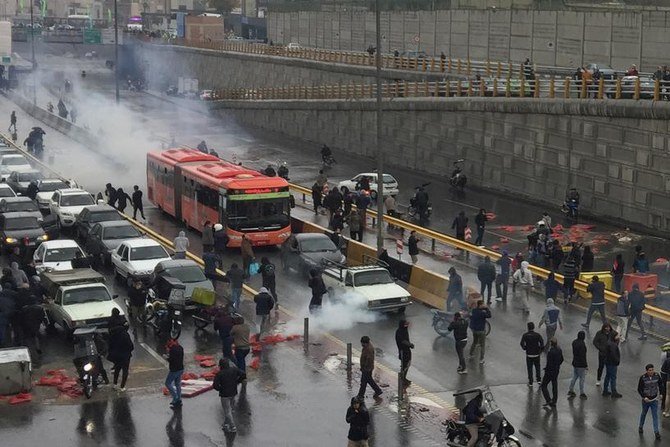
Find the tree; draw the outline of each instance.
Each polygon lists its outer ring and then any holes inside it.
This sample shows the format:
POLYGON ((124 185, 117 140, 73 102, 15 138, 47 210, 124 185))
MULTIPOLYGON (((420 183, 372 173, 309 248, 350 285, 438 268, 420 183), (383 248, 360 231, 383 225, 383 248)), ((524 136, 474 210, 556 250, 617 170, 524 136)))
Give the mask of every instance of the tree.
POLYGON ((223 15, 227 15, 235 8, 239 6, 240 0, 207 0, 208 4, 210 8, 214 8, 217 12, 223 15))

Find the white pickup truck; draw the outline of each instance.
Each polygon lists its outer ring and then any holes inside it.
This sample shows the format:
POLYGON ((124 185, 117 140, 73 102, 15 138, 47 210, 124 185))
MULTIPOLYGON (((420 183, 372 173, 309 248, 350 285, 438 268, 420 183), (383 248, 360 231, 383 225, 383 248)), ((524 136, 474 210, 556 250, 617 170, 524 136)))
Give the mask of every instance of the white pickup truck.
POLYGON ((102 328, 107 328, 109 320, 113 308, 118 308, 123 317, 124 312, 121 306, 115 302, 116 295, 112 297, 104 282, 106 278, 92 269, 69 270, 46 272, 41 273, 41 280, 47 295, 47 304, 45 305, 50 322, 61 326, 68 336, 78 327, 91 326, 102 328))
POLYGON ((368 303, 368 310, 377 311, 397 311, 402 314, 408 305, 412 304, 410 293, 395 282, 387 269, 379 265, 348 266, 333 262, 327 262, 322 276, 330 297, 336 299, 342 297, 346 298, 347 294, 355 294, 365 297, 368 303))

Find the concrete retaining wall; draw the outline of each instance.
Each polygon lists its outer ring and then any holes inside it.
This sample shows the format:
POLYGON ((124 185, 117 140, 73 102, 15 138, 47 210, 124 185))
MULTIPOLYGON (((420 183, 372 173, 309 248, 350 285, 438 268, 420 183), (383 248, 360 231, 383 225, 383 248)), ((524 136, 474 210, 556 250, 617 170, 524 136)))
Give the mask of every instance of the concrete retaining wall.
MULTIPOLYGON (((394 48, 402 52, 421 50, 433 55, 439 55, 441 51, 455 58, 522 62, 529 56, 536 64, 569 67, 574 67, 591 62, 608 64, 617 69, 623 69, 635 63, 645 71, 654 71, 656 66, 668 63, 670 11, 610 12, 505 10, 453 10, 436 11, 403 11, 382 12, 381 22, 383 39, 382 47, 386 53, 394 48)), ((310 47, 362 51, 375 41, 375 23, 374 12, 350 10, 337 12, 309 11, 286 13, 270 12, 268 16, 268 38, 277 43, 297 42, 310 47)))
MULTIPOLYGON (((556 206, 562 202, 566 189, 573 184, 582 194, 583 210, 597 216, 661 232, 670 230, 670 135, 669 130, 670 104, 632 101, 606 102, 571 100, 541 100, 473 98, 457 98, 448 100, 399 98, 385 104, 382 142, 389 164, 435 175, 451 172, 451 163, 458 158, 466 159, 465 170, 474 185, 525 197, 556 206)), ((375 114, 373 101, 301 101, 229 101, 216 104, 219 114, 237 119, 240 124, 256 127, 375 158, 375 114)))

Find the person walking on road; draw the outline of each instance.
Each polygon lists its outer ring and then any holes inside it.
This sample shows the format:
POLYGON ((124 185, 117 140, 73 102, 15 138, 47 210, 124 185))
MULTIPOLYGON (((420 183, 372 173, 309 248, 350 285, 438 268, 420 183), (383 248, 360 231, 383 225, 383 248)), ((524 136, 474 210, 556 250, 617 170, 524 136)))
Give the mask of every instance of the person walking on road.
POLYGON ((368 427, 370 423, 370 419, 369 414, 362 400, 357 397, 353 397, 351 400, 351 404, 347 411, 345 419, 350 426, 348 434, 348 442, 347 447, 368 447, 368 427))
POLYGON ((622 293, 622 281, 624 276, 625 270, 625 263, 623 260, 623 255, 620 253, 616 255, 616 256, 611 269, 611 273, 613 277, 614 290, 618 293, 622 293))
POLYGON ((470 318, 470 328, 473 334, 473 342, 471 346, 469 354, 471 358, 474 356, 474 351, 478 345, 480 349, 480 364, 484 364, 486 337, 486 319, 491 318, 491 313, 489 308, 485 304, 483 300, 478 300, 476 308, 472 310, 470 318))
POLYGON ((274 300, 267 288, 261 287, 258 294, 253 298, 256 305, 256 317, 257 315, 259 329, 258 334, 258 340, 260 338, 267 328, 270 312, 274 306, 274 300))
POLYGON ((202 240, 201 240, 203 248, 203 252, 207 252, 211 251, 214 247, 214 230, 211 221, 206 220, 203 226, 202 235, 202 240))
POLYGON ((418 261, 418 256, 419 252, 418 245, 419 240, 416 235, 416 231, 412 230, 409 237, 408 242, 408 249, 410 257, 412 261, 412 264, 416 264, 418 261))
POLYGON ((598 351, 598 360, 597 377, 596 386, 600 386, 602 374, 605 366, 605 360, 607 344, 616 336, 618 335, 612 328, 609 322, 605 322, 600 330, 596 334, 593 340, 593 344, 598 351))
POLYGON ((213 388, 218 391, 224 415, 224 423, 222 427, 226 433, 234 433, 238 430, 235 425, 232 410, 233 399, 238 394, 238 384, 243 381, 244 375, 236 366, 230 364, 229 358, 223 358, 219 360, 219 371, 214 378, 213 383, 213 388))
POLYGON ((17 121, 16 112, 12 111, 10 115, 10 124, 8 128, 8 132, 12 132, 13 133, 17 132, 17 121))
POLYGON ((623 396, 617 392, 617 370, 620 363, 621 354, 619 348, 619 337, 616 336, 611 340, 607 342, 605 356, 605 365, 606 373, 603 386, 603 391, 602 395, 606 397, 610 396, 613 398, 620 398, 623 396))
POLYGON ((114 330, 110 331, 108 346, 108 354, 107 359, 113 363, 113 388, 117 390, 119 375, 122 372, 121 383, 118 391, 125 392, 126 388, 126 383, 128 378, 130 361, 134 347, 129 334, 126 328, 117 326, 114 330))
MULTIPOLYGON (((262 257, 260 265, 260 271, 262 278, 262 286, 268 289, 272 296, 274 300, 275 304, 278 304, 278 299, 276 289, 276 284, 275 265, 266 257, 262 257)), ((278 307, 275 307, 275 311, 278 311, 278 307)))
POLYGON ((174 409, 182 406, 181 391, 181 380, 184 370, 184 351, 176 339, 170 339, 167 344, 169 369, 169 372, 165 381, 165 385, 169 392, 172 398, 170 405, 170 407, 174 409))
POLYGON ((351 239, 362 243, 363 237, 363 233, 361 230, 361 217, 357 210, 352 210, 349 214, 345 219, 349 227, 350 235, 351 239))
POLYGON ((564 303, 570 303, 575 293, 575 281, 578 274, 578 260, 577 258, 578 254, 573 247, 573 249, 563 264, 563 274, 564 278, 563 287, 563 291, 564 303))
POLYGON ((492 285, 496 278, 496 272, 495 265, 491 261, 490 256, 485 256, 484 260, 478 267, 477 271, 477 275, 481 285, 480 289, 480 293, 484 299, 485 290, 486 292, 487 290, 486 301, 489 306, 491 304, 492 290, 492 285))
MULTIPOLYGON (((133 219, 137 219, 137 212, 139 211, 141 216, 143 220, 146 220, 143 210, 143 202, 142 198, 143 194, 138 185, 133 185, 133 192, 131 197, 131 201, 133 208, 133 219)), ((204 234, 203 237, 204 240, 204 234)))
POLYGON ((459 365, 456 371, 460 374, 467 374, 467 367, 466 365, 464 351, 467 344, 467 338, 468 322, 462 317, 460 312, 455 312, 453 320, 448 327, 449 332, 454 331, 455 348, 459 359, 459 365))
POLYGON ((540 356, 544 349, 544 341, 540 334, 534 331, 536 325, 532 322, 528 322, 527 325, 528 331, 522 336, 520 344, 521 348, 526 352, 526 362, 528 378, 528 386, 533 387, 533 370, 535 370, 535 378, 538 384, 541 383, 540 362, 540 356))
POLYGON ((482 246, 486 223, 488 219, 486 212, 483 208, 479 210, 479 213, 475 217, 475 222, 477 229, 477 236, 474 245, 478 246, 482 246))
POLYGON ((581 272, 592 272, 594 267, 594 255, 592 251, 590 246, 585 246, 581 258, 581 272))
POLYGON ((588 330, 592 316, 595 311, 598 311, 603 322, 607 321, 605 313, 605 284, 599 280, 598 276, 594 275, 592 278, 592 282, 587 287, 587 293, 591 293, 592 296, 590 305, 587 314, 587 320, 582 326, 588 330))
POLYGON ((232 349, 233 339, 231 333, 234 323, 230 311, 228 307, 224 307, 217 315, 214 321, 214 330, 218 332, 222 347, 222 353, 224 357, 233 359, 232 349))
POLYGON ((540 327, 544 324, 546 328, 546 339, 550 340, 555 337, 556 332, 559 327, 563 331, 563 325, 562 320, 560 314, 560 309, 554 304, 554 300, 551 298, 547 299, 545 310, 538 326, 540 327))
POLYGON ((128 205, 128 201, 132 201, 131 197, 122 189, 124 188, 118 188, 117 193, 117 209, 122 213, 124 213, 125 209, 128 205))
POLYGON ((664 417, 670 417, 670 393, 668 387, 670 379, 670 351, 664 351, 662 356, 661 371, 660 375, 663 384, 666 384, 662 389, 661 397, 662 397, 661 405, 664 417))
POLYGON ((250 351, 250 328, 243 317, 241 315, 237 315, 234 319, 234 325, 231 330, 231 334, 235 348, 235 363, 238 369, 244 374, 246 373, 246 358, 250 351))
POLYGON ((217 255, 222 259, 227 247, 229 240, 229 238, 222 224, 217 223, 213 225, 214 235, 214 248, 217 255))
POLYGON ((646 340, 647 338, 642 319, 642 314, 646 306, 646 301, 643 293, 639 290, 639 286, 636 282, 632 287, 632 289, 628 296, 630 307, 630 315, 628 319, 626 331, 628 333, 632 324, 633 320, 636 320, 642 334, 639 340, 646 340))
POLYGON ((128 291, 128 296, 130 303, 130 314, 139 326, 143 323, 143 317, 146 313, 145 307, 146 307, 148 293, 141 279, 136 277, 133 281, 132 287, 128 291))
POLYGON ((642 399, 642 409, 639 421, 639 433, 642 435, 647 413, 651 410, 653 427, 656 440, 661 440, 659 429, 658 418, 658 400, 665 390, 666 384, 662 382, 660 375, 654 371, 654 364, 647 364, 645 368, 646 372, 640 378, 638 382, 638 392, 642 399))
POLYGON ((243 233, 240 249, 242 257, 243 269, 246 274, 250 274, 249 268, 255 257, 252 245, 250 240, 245 233, 244 235, 243 233))
POLYGON ((628 328, 628 318, 630 314, 630 302, 628 297, 628 293, 625 289, 619 297, 617 301, 616 307, 617 325, 617 330, 619 333, 621 343, 624 343, 626 340, 628 328))
POLYGON ((460 211, 458 215, 454 220, 451 227, 456 232, 456 238, 460 240, 465 241, 465 231, 468 225, 469 219, 465 215, 465 211, 460 211))
POLYGON ((173 241, 175 253, 174 255, 174 259, 186 259, 186 253, 188 250, 190 244, 189 240, 184 231, 179 231, 178 235, 173 241))
POLYGON ((111 183, 107 183, 106 186, 105 192, 105 196, 107 196, 107 204, 113 207, 115 207, 117 199, 117 190, 113 187, 111 183))
POLYGON ((447 290, 446 311, 449 312, 452 307, 452 304, 455 300, 458 304, 458 310, 466 310, 467 308, 464 298, 463 282, 461 277, 453 266, 448 270, 449 276, 449 282, 447 290))
POLYGON ((318 182, 312 186, 311 193, 313 203, 313 207, 315 215, 318 215, 319 209, 322 205, 322 200, 323 186, 318 184, 318 182))
POLYGON ((530 293, 534 285, 532 273, 530 270, 528 261, 521 261, 521 267, 514 273, 513 278, 514 283, 518 285, 522 293, 522 300, 521 307, 524 313, 530 313, 529 309, 530 293))
POLYGON ((321 309, 322 304, 323 296, 327 291, 326 287, 321 274, 317 269, 310 269, 309 274, 310 277, 308 282, 308 286, 311 290, 312 294, 311 299, 309 303, 309 310, 311 314, 321 309))
POLYGON ((373 374, 375 359, 375 355, 374 346, 372 345, 368 336, 363 336, 361 339, 361 343, 362 347, 360 359, 361 377, 361 381, 359 391, 357 396, 360 400, 364 399, 368 383, 374 391, 373 398, 378 398, 382 393, 382 391, 375 381, 372 374, 373 374))
POLYGON ((561 288, 561 284, 555 279, 555 275, 553 271, 551 271, 547 278, 544 282, 545 294, 546 299, 550 299, 557 300, 558 293, 561 288))
POLYGON ((507 251, 503 250, 501 258, 496 262, 500 267, 500 273, 496 280, 496 301, 501 301, 506 302, 507 298, 508 291, 508 287, 510 276, 512 260, 507 251))
POLYGON ((231 304, 235 312, 239 311, 242 289, 244 280, 248 275, 241 269, 239 267, 237 263, 233 263, 228 271, 227 271, 223 281, 230 283, 231 295, 231 304))
POLYGON ((414 344, 410 342, 409 331, 408 333, 409 323, 407 320, 401 319, 398 324, 398 328, 395 333, 396 344, 399 352, 399 358, 401 362, 400 373, 405 387, 411 385, 411 381, 407 379, 407 374, 411 364, 412 354, 411 350, 414 349, 414 344))
POLYGON ((587 399, 587 396, 584 391, 584 385, 586 373, 588 368, 587 359, 587 349, 585 341, 586 335, 584 331, 579 331, 576 339, 572 343, 572 347, 573 359, 572 363, 573 369, 573 375, 570 384, 568 394, 568 398, 574 398, 576 395, 574 391, 574 387, 577 381, 579 381, 580 397, 582 399, 587 399))
POLYGON ((556 407, 558 391, 558 376, 560 371, 560 367, 564 360, 561 348, 559 347, 556 339, 552 338, 549 342, 550 348, 547 353, 547 357, 544 375, 541 384, 541 389, 545 402, 544 406, 551 408, 556 407), (551 382, 552 388, 552 396, 549 395, 548 386, 551 382))

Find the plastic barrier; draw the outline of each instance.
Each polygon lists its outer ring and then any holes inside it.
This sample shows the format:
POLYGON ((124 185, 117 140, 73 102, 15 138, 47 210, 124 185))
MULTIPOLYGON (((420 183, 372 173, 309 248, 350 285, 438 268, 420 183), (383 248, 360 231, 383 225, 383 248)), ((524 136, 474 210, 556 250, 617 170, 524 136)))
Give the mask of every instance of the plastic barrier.
POLYGON ((644 294, 647 299, 653 299, 656 297, 658 284, 658 275, 653 273, 648 273, 644 274, 640 273, 629 273, 624 275, 622 284, 624 289, 630 291, 634 284, 638 284, 640 289, 644 294))
MULTIPOLYGON (((601 271, 599 272, 584 272, 580 273, 578 279, 590 285, 593 276, 598 276, 599 280, 604 283, 607 290, 613 290, 613 277, 609 271, 601 271)), ((580 295, 584 298, 592 298, 592 294, 584 292, 580 295)))

